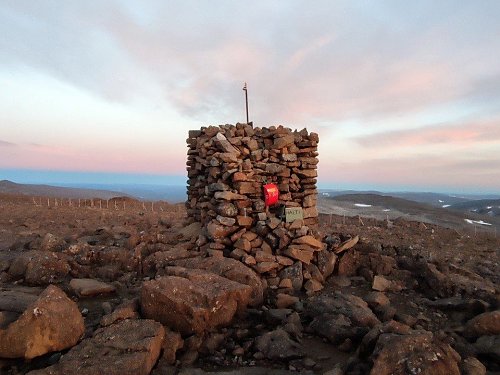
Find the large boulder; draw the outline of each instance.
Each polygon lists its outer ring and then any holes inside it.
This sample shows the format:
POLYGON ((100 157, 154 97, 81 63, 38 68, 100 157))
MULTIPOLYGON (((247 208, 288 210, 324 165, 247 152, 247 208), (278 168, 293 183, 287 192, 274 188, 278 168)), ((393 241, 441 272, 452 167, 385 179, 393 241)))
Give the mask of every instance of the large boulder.
POLYGON ((185 334, 200 333, 216 327, 229 324, 232 320, 237 311, 243 311, 249 302, 252 289, 248 286, 200 269, 187 269, 180 267, 169 267, 164 270, 170 275, 143 283, 141 293, 141 307, 143 315, 148 318, 156 320, 178 332, 185 334))
POLYGON ((36 285, 46 285, 57 282, 62 281, 70 271, 70 267, 65 254, 47 251, 34 250, 23 253, 13 261, 9 268, 8 272, 11 277, 15 279, 24 278, 27 284, 36 285))
POLYGON ((357 326, 369 327, 371 328, 380 323, 380 322, 364 300, 351 294, 346 294, 337 292, 330 296, 319 296, 310 298, 307 302, 306 313, 309 316, 313 318, 319 315, 328 314, 336 315, 339 314, 346 316, 357 326))
POLYGON ((468 321, 465 326, 464 335, 468 337, 475 338, 485 335, 500 335, 500 309, 495 311, 483 313, 468 321))
POLYGON ((234 259, 228 258, 220 258, 210 257, 204 258, 198 257, 196 258, 184 259, 173 262, 175 265, 187 268, 202 269, 239 283, 247 285, 251 288, 251 293, 249 303, 250 306, 258 306, 263 303, 264 293, 264 288, 261 279, 257 273, 242 263, 234 259))
POLYGON ((188 251, 188 250, 182 247, 174 247, 169 250, 165 251, 158 251, 146 257, 143 261, 142 265, 142 269, 145 274, 151 274, 156 273, 156 271, 168 265, 174 261, 181 259, 187 258, 194 257, 196 253, 188 251))
POLYGON ((54 351, 58 351, 72 347, 77 343, 84 331, 84 322, 76 303, 69 299, 63 291, 55 286, 51 285, 44 290, 36 301, 29 305, 19 318, 4 330, 0 330, 0 357, 7 358, 18 358, 22 357, 29 359, 54 351))
POLYGON ((159 357, 165 334, 164 328, 160 323, 150 320, 126 320, 98 329, 91 338, 86 339, 63 356, 58 363, 47 368, 30 372, 29 375, 93 375, 97 374, 116 375, 148 375, 159 357))
POLYGON ((461 358, 449 345, 438 340, 434 337, 432 333, 424 331, 420 332, 416 331, 408 335, 402 335, 390 333, 385 333, 380 336, 377 342, 374 353, 372 357, 374 364, 370 374, 377 375, 392 375, 415 374, 442 375, 460 375, 459 365, 461 358))
POLYGON ((309 327, 314 332, 321 336, 326 338, 334 344, 338 344, 347 339, 354 341, 360 341, 369 330, 380 322, 369 307, 367 303, 360 298, 349 294, 336 293, 332 296, 319 296, 308 299, 305 313, 309 317, 313 319, 309 327))

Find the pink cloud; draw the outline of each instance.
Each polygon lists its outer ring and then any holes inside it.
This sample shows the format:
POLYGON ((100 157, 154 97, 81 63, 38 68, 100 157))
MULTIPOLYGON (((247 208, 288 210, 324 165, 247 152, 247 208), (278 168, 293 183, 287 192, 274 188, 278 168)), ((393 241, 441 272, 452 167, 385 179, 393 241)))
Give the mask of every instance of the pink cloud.
POLYGON ((185 153, 174 148, 168 150, 148 149, 137 148, 133 150, 113 147, 106 148, 89 145, 76 148, 55 147, 47 145, 39 145, 27 144, 14 148, 0 148, 0 168, 17 168, 86 171, 107 172, 111 171, 129 173, 178 174, 185 174, 184 168, 186 157, 185 153))
POLYGON ((479 143, 494 142, 500 141, 500 119, 494 119, 492 120, 462 123, 458 125, 448 125, 444 124, 404 130, 398 130, 357 137, 353 139, 362 146, 372 148, 386 147, 388 146, 396 148, 401 147, 408 147, 437 144, 452 144, 471 145, 479 143))
POLYGON ((417 188, 431 189, 435 187, 445 187, 456 191, 458 186, 478 189, 482 188, 500 192, 500 159, 468 158, 455 158, 451 156, 445 156, 433 157, 421 155, 412 158, 373 159, 356 162, 349 162, 321 161, 319 168, 319 174, 324 181, 334 182, 369 185, 402 185, 413 186, 417 188))

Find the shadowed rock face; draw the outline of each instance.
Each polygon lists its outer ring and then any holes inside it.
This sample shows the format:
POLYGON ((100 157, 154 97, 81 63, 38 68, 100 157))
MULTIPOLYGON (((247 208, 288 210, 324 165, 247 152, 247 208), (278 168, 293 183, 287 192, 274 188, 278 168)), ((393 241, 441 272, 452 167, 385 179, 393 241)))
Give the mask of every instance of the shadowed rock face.
POLYGON ((77 343, 84 331, 84 322, 77 305, 71 300, 66 295, 62 290, 52 285, 45 289, 36 301, 28 306, 22 315, 5 330, 0 330, 0 357, 7 358, 15 358, 22 357, 29 359, 45 354, 52 351, 57 351, 72 347, 77 343))
POLYGON ((158 321, 177 331, 185 334, 200 333, 215 327, 229 324, 238 310, 242 311, 248 304, 251 292, 251 287, 199 269, 190 270, 180 267, 169 267, 165 270, 170 275, 143 283, 141 294, 141 308, 144 316, 158 321))
POLYGON ((85 340, 65 354, 57 364, 44 369, 30 372, 29 375, 93 375, 97 374, 118 375, 146 375, 150 373, 159 356, 166 331, 160 323, 150 320, 125 320, 107 327, 99 329, 95 332, 93 337, 85 340))

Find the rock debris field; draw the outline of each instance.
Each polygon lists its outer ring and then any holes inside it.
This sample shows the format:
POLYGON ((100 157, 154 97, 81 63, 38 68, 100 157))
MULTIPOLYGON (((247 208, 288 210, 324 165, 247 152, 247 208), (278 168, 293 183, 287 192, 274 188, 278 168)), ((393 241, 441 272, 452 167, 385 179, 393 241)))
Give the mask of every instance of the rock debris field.
MULTIPOLYGON (((315 233, 329 259, 328 267, 310 267, 302 262, 291 272, 262 275, 243 259, 248 253, 225 254, 212 245, 199 250, 200 226, 190 222, 183 206, 157 202, 155 211, 145 210, 141 203, 132 201, 107 207, 39 206, 30 197, 1 195, 0 203, 0 374, 134 374, 289 374, 500 374, 499 240, 490 236, 467 236, 446 228, 413 222, 341 219, 320 215, 315 233), (298 287, 308 284, 315 288, 298 287)), ((257 263, 265 262, 270 253, 262 252, 257 263)))

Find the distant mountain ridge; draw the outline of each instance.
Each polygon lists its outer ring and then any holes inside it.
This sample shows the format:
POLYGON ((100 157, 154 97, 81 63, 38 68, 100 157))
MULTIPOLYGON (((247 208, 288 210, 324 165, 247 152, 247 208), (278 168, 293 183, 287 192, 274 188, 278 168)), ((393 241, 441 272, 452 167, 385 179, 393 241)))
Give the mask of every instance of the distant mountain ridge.
POLYGON ((0 180, 0 193, 8 194, 49 197, 60 198, 89 198, 112 199, 110 198, 125 196, 130 197, 130 195, 119 192, 107 190, 87 189, 63 187, 47 185, 24 184, 20 184, 7 180, 0 180))

